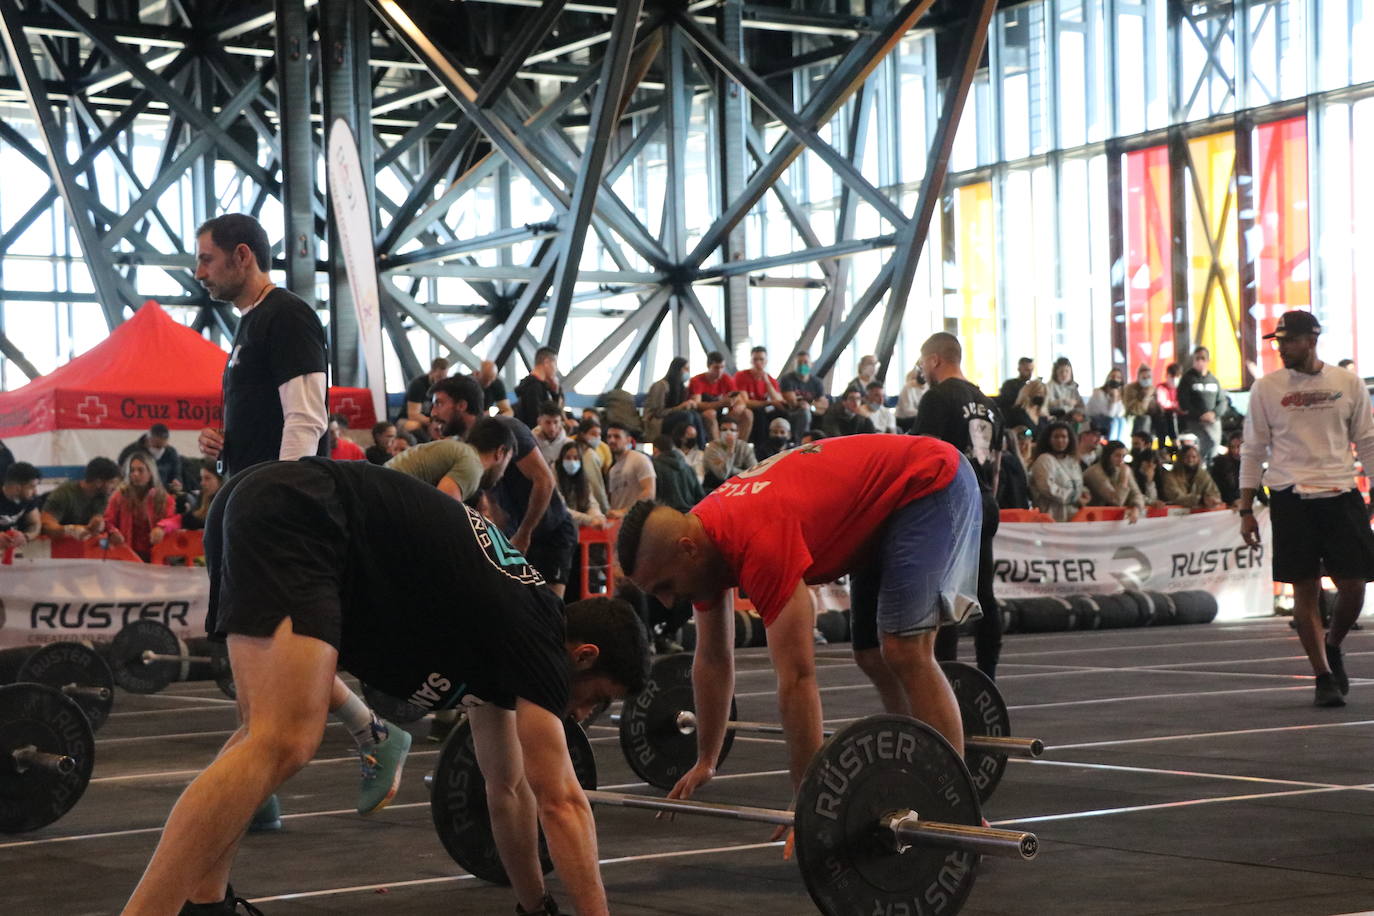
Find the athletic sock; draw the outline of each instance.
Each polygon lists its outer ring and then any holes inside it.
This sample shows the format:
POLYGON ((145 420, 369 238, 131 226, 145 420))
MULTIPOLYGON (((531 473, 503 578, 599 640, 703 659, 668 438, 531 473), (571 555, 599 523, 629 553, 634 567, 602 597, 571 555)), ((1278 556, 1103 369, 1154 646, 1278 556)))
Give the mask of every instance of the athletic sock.
POLYGON ((334 712, 335 717, 344 724, 360 749, 365 750, 386 739, 389 733, 387 727, 363 701, 357 694, 350 693, 345 703, 334 712))

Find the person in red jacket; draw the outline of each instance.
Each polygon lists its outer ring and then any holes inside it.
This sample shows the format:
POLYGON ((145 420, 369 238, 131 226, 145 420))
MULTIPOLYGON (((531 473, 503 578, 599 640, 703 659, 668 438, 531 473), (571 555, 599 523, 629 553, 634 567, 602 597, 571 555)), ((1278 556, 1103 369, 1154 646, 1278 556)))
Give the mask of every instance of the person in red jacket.
POLYGON ((126 543, 145 562, 151 561, 151 549, 161 542, 167 533, 178 530, 181 526, 175 500, 162 485, 155 462, 149 453, 138 451, 127 456, 124 467, 124 482, 109 499, 104 515, 105 522, 113 543, 117 545, 126 543))
POLYGON ((328 438, 330 451, 329 456, 332 460, 366 460, 367 456, 363 449, 343 434, 343 430, 348 428, 347 419, 339 414, 332 414, 330 418, 328 429, 328 438))

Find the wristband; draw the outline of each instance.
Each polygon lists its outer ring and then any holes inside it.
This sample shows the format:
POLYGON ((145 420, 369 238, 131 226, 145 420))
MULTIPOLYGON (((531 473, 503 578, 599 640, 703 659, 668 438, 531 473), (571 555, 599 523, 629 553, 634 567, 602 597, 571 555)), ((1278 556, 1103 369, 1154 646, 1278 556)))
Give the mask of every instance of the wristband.
POLYGON ((1253 509, 1239 509, 1238 514, 1243 517, 1248 516, 1253 516, 1253 509))

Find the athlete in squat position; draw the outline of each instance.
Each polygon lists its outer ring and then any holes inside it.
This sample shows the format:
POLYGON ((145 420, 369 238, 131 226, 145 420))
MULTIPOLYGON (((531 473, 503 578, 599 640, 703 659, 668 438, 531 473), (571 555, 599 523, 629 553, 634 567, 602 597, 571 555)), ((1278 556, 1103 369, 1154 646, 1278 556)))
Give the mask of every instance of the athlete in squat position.
POLYGON ((936 728, 962 753, 962 727, 956 700, 933 655, 937 626, 956 623, 979 612, 976 597, 981 498, 973 468, 954 447, 931 438, 871 434, 827 439, 784 452, 725 482, 687 514, 643 500, 625 518, 618 540, 618 557, 627 577, 668 606, 683 596, 695 601, 698 638, 692 670, 698 726, 698 761, 669 794, 686 798, 714 775, 734 686, 730 589, 739 585, 756 606, 766 626, 794 783, 799 783, 822 738, 822 714, 814 667, 813 604, 808 586, 850 574, 855 658, 873 681, 889 711, 912 714, 936 728))
POLYGON ((151 862, 125 910, 126 914, 232 914, 238 901, 228 886, 229 872, 245 825, 263 799, 312 759, 322 738, 335 671, 341 667, 392 696, 432 709, 466 707, 487 789, 494 836, 523 913, 558 912, 545 893, 537 852, 536 818, 542 824, 553 860, 578 914, 606 913, 592 812, 572 770, 561 719, 569 711, 584 717, 600 704, 642 687, 648 673, 647 636, 626 603, 599 598, 563 607, 528 561, 482 515, 417 479, 364 462, 306 460, 258 465, 232 479, 218 496, 206 524, 206 548, 211 584, 209 629, 227 642, 243 722, 213 763, 186 789, 171 813, 151 862), (424 583, 401 603, 395 601, 395 582, 424 583))

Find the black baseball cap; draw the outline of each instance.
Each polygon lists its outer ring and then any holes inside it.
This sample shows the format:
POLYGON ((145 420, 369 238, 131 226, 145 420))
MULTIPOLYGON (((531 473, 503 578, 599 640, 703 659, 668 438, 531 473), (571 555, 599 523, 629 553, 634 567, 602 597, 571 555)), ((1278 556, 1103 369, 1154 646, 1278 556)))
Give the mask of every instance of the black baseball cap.
POLYGON ((1291 310, 1283 314, 1279 319, 1274 331, 1269 334, 1263 335, 1263 339, 1286 339, 1308 334, 1317 335, 1321 333, 1320 325, 1312 313, 1302 310, 1291 310))

